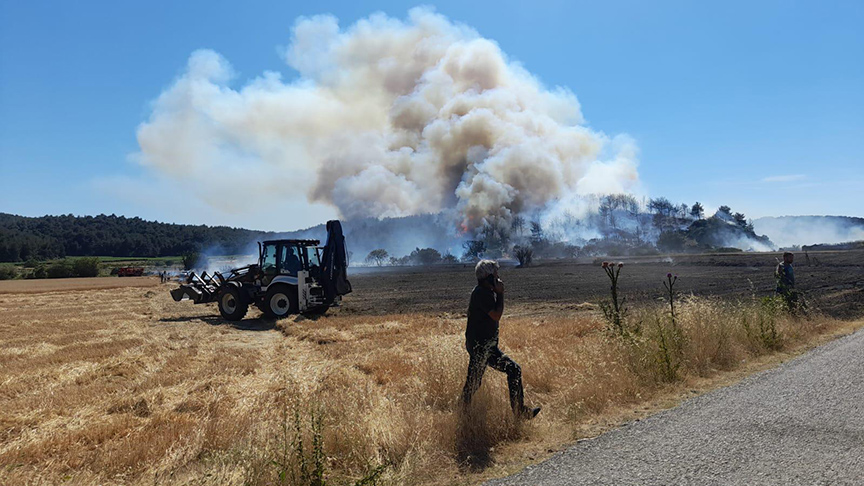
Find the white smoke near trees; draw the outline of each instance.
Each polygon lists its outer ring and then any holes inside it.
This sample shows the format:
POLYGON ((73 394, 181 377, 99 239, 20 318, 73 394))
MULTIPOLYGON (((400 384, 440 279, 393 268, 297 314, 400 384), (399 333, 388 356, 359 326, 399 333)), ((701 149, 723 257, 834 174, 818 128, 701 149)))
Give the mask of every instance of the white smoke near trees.
POLYGON ((833 244, 857 241, 864 241, 864 219, 851 217, 837 216, 786 216, 784 217, 765 217, 754 220, 753 224, 756 231, 768 235, 774 242, 783 247, 820 244, 833 244))
MULTIPOLYGON (((577 98, 566 88, 547 89, 534 76, 506 56, 495 42, 480 36, 475 30, 423 8, 410 10, 406 21, 375 14, 341 31, 334 16, 319 16, 297 20, 284 59, 300 76, 286 83, 277 72, 266 72, 238 89, 231 86, 232 68, 226 59, 211 50, 194 51, 183 74, 156 99, 150 119, 138 128, 141 163, 175 179, 205 187, 245 183, 263 198, 287 198, 301 190, 310 201, 333 204, 344 218, 391 217, 448 212, 455 215, 467 231, 521 212, 546 210, 575 195, 631 192, 638 184, 636 145, 626 137, 610 138, 585 126, 577 98)), ((214 205, 225 205, 225 198, 202 191, 199 195, 214 205)))

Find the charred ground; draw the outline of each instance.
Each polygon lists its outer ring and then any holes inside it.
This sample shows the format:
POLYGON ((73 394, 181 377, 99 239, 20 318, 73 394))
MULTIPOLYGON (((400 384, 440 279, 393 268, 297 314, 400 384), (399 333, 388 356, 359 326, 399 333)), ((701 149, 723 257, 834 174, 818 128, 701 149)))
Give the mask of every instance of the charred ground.
MULTIPOLYGON (((771 295, 775 286, 773 271, 781 257, 781 253, 710 254, 620 258, 625 264, 620 283, 621 290, 630 303, 636 304, 657 300, 663 297, 662 279, 670 272, 679 276, 679 289, 683 294, 736 300, 771 295)), ((368 269, 352 269, 351 280, 355 290, 346 300, 342 313, 377 314, 419 312, 464 314, 468 294, 475 283, 472 264, 459 264, 444 266, 418 267, 391 267, 368 269)), ((531 310, 574 309, 583 307, 585 303, 596 303, 607 297, 608 280, 599 267, 599 260, 579 260, 538 262, 527 268, 515 268, 515 264, 503 264, 501 275, 506 284, 508 304, 531 310)), ((797 287, 806 293, 810 305, 833 317, 852 318, 864 315, 864 250, 809 252, 809 264, 803 253, 797 253, 795 262, 797 287)))

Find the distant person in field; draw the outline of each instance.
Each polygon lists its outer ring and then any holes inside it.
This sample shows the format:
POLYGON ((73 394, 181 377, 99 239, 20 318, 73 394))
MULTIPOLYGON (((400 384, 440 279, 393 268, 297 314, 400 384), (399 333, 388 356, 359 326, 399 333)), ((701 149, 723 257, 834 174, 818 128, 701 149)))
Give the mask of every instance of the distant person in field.
POLYGON ((792 265, 794 260, 794 254, 790 252, 785 252, 783 255, 783 262, 779 263, 775 271, 775 278, 777 283, 776 290, 777 294, 785 295, 795 290, 795 281, 794 270, 792 265))
POLYGON ((775 271, 776 287, 776 293, 782 297, 791 311, 805 310, 805 302, 801 297, 801 293, 795 289, 795 278, 793 266, 794 256, 790 251, 783 254, 783 261, 777 266, 775 271))
POLYGON ((498 277, 499 264, 491 260, 482 260, 475 266, 475 273, 478 282, 471 295, 468 310, 466 334, 466 348, 470 357, 466 382, 461 395, 462 402, 466 406, 470 403, 473 395, 479 388, 487 366, 507 374, 510 402, 513 412, 517 417, 531 419, 539 413, 540 408, 529 408, 525 406, 520 366, 501 351, 498 347, 498 338, 499 322, 504 312, 504 284, 498 277))

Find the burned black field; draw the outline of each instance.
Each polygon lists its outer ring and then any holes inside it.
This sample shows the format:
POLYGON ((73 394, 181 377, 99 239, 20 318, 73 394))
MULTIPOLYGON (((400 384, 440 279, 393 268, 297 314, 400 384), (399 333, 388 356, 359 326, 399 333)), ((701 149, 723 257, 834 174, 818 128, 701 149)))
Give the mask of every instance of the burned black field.
MULTIPOLYGON (((679 276, 678 287, 683 294, 731 300, 742 300, 771 295, 775 286, 773 272, 781 253, 735 253, 728 254, 675 255, 656 257, 637 257, 614 259, 626 263, 621 275, 620 286, 629 303, 635 305, 661 299, 663 295, 662 281, 668 272, 679 276)), ((448 266, 412 267, 352 268, 350 277, 355 291, 346 298, 342 313, 377 314, 422 312, 436 314, 464 314, 467 303, 467 297, 475 282, 471 264, 448 266)), ((514 264, 503 264, 500 274, 506 285, 507 304, 511 310, 522 312, 555 312, 583 308, 585 303, 596 303, 608 296, 608 279, 600 267, 600 260, 584 259, 573 261, 539 261, 527 268, 515 268, 514 264)), ((796 253, 795 268, 798 289, 804 291, 810 307, 834 318, 850 319, 864 315, 864 250, 809 252, 809 266, 803 252, 796 253)))

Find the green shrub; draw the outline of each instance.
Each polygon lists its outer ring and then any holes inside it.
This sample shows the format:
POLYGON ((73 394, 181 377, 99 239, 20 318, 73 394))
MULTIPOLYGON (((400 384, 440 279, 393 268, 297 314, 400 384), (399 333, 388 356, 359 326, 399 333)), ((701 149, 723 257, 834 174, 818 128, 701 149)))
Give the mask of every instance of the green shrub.
POLYGON ((74 277, 95 277, 99 275, 100 261, 99 257, 84 257, 75 259, 72 264, 74 277))
MULTIPOLYGON (((324 451, 323 410, 310 410, 309 428, 303 426, 300 412, 296 408, 293 415, 293 424, 289 424, 287 411, 283 416, 279 445, 276 456, 271 459, 270 464, 275 467, 275 484, 288 484, 296 486, 321 486, 349 484, 350 483, 328 481, 328 458, 324 451)), ((381 476, 388 466, 382 464, 366 471, 365 475, 354 482, 352 486, 377 486, 381 476)))
POLYGON ((786 309, 782 298, 775 296, 768 296, 761 299, 751 312, 745 312, 741 318, 741 323, 752 349, 756 352, 763 350, 777 350, 783 348, 783 336, 778 330, 776 322, 781 312, 786 309))
POLYGON ((37 279, 43 279, 48 278, 48 274, 45 265, 40 264, 34 268, 32 274, 30 274, 30 278, 37 279))
POLYGON ((13 279, 17 277, 17 271, 13 265, 0 265, 0 280, 9 280, 13 279))
POLYGON ((66 259, 56 261, 47 268, 47 278, 66 278, 74 276, 74 270, 71 262, 66 259))
POLYGON ((195 252, 191 252, 183 255, 182 258, 182 262, 185 270, 191 270, 195 268, 201 258, 199 253, 195 252))

